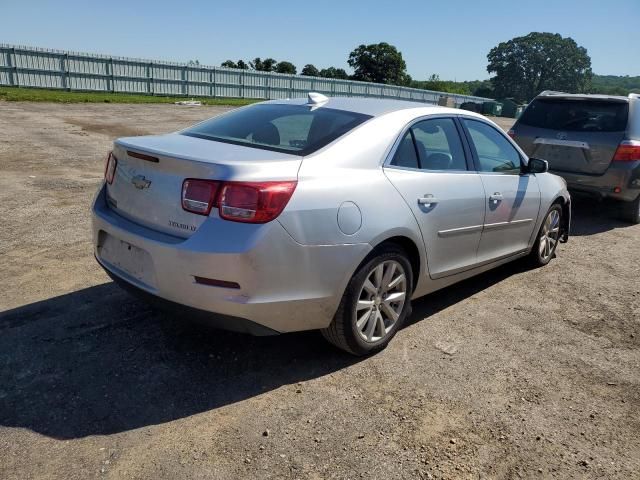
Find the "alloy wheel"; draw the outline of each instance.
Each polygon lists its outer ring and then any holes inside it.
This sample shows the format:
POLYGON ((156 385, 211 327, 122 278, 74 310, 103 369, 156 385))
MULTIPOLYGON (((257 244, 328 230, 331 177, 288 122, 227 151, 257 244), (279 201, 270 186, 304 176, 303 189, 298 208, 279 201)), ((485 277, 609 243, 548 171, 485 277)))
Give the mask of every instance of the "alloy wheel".
POLYGON ((356 330, 362 340, 369 343, 378 342, 388 335, 399 318, 402 312, 408 292, 406 274, 401 264, 394 260, 387 260, 377 265, 369 272, 362 286, 355 309, 356 330))
POLYGON ((560 234, 560 215, 559 211, 554 209, 549 213, 544 222, 539 239, 539 256, 545 262, 551 258, 556 248, 560 234))

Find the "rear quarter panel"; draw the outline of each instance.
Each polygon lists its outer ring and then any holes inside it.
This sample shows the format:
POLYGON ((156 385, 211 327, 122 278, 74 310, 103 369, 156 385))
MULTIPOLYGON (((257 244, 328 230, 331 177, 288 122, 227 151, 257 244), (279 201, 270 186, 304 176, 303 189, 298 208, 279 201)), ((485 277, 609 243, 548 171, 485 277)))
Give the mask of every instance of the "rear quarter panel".
POLYGON ((405 236, 412 240, 420 251, 423 274, 426 263, 423 243, 416 220, 401 196, 383 173, 382 165, 392 145, 403 127, 416 114, 402 111, 375 118, 365 123, 343 138, 313 155, 304 159, 298 174, 298 186, 286 209, 279 218, 281 224, 297 242, 307 245, 327 245, 365 243, 374 247, 391 236, 405 236), (361 216, 361 225, 354 233, 345 233, 338 224, 338 217, 341 206, 356 204, 361 216))

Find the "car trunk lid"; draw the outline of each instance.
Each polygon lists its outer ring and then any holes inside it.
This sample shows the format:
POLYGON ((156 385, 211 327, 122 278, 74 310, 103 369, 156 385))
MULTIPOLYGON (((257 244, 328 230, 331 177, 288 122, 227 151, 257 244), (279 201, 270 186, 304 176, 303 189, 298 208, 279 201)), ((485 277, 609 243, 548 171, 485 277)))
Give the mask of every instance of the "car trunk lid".
MULTIPOLYGON (((111 208, 120 215, 134 222, 149 228, 184 238, 191 236, 208 217, 183 210, 181 202, 182 186, 185 179, 190 178, 230 181, 252 181, 295 180, 302 159, 298 156, 196 138, 178 134, 136 137, 118 139, 114 144, 113 154, 117 160, 116 174, 113 183, 107 186, 107 200, 111 208)), ((216 215, 215 210, 209 215, 216 215)))

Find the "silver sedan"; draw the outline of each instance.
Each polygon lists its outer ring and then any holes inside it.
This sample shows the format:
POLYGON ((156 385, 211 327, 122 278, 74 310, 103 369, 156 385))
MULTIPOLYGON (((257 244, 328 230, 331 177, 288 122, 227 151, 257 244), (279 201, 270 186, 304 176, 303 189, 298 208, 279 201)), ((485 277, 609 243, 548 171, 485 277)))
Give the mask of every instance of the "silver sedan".
POLYGON ((369 354, 385 347, 404 322, 411 309, 409 301, 523 256, 533 265, 543 266, 553 258, 558 243, 568 239, 571 201, 564 180, 547 172, 546 161, 530 158, 488 118, 469 112, 409 102, 358 98, 330 98, 310 93, 308 98, 266 102, 238 109, 172 134, 117 139, 107 159, 105 178, 93 204, 93 234, 96 260, 114 280, 145 297, 177 310, 185 318, 203 317, 218 327, 259 335, 319 329, 328 341, 355 355, 369 354))

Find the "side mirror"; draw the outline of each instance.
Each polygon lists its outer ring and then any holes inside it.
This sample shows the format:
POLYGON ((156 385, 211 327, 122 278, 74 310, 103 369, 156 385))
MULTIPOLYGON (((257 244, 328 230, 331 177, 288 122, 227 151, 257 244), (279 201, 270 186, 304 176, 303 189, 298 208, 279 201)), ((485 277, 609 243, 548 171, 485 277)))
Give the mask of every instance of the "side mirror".
POLYGON ((536 158, 529 158, 528 164, 524 167, 525 173, 545 173, 549 171, 548 161, 536 158))

